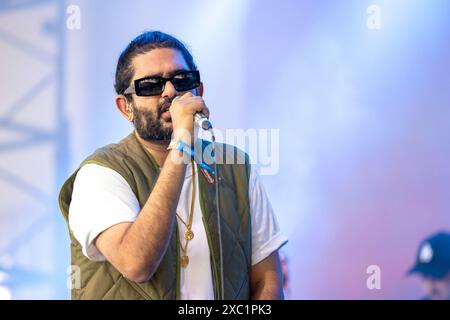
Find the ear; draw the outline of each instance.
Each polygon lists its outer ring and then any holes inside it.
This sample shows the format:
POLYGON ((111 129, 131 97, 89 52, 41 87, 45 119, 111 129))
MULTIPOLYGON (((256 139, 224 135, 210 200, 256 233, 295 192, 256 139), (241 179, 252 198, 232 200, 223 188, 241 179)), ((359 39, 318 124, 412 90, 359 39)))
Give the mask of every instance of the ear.
POLYGON ((132 103, 128 101, 124 95, 117 95, 115 100, 116 104, 117 107, 121 114, 129 121, 133 121, 133 114, 131 104, 132 103))
POLYGON ((202 97, 203 95, 204 89, 203 84, 201 81, 200 84, 197 88, 197 95, 202 97))

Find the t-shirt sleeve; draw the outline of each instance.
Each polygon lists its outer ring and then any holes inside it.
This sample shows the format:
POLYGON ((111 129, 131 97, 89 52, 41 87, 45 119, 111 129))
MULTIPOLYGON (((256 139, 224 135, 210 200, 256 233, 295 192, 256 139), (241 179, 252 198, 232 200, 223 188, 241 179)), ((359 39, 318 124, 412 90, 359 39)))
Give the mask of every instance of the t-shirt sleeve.
POLYGON ((251 166, 251 170, 249 182, 249 198, 252 226, 252 266, 263 260, 276 250, 282 247, 288 240, 286 236, 281 233, 279 225, 259 176, 255 169, 251 166))
POLYGON ((75 237, 81 245, 83 254, 93 261, 104 261, 105 257, 101 254, 93 242, 100 233, 114 225, 124 222, 131 222, 135 221, 140 211, 140 206, 137 199, 126 180, 118 173, 111 169, 95 164, 85 164, 78 172, 74 184, 71 203, 69 209, 69 225, 75 237))

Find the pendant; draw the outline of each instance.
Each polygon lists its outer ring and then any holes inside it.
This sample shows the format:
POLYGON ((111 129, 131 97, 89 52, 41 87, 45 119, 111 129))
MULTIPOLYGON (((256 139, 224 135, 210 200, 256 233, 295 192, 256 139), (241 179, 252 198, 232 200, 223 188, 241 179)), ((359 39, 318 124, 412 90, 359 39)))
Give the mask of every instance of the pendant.
POLYGON ((187 255, 183 255, 182 257, 181 255, 181 265, 184 269, 185 268, 188 266, 189 262, 189 257, 187 255))
POLYGON ((188 241, 192 240, 194 237, 194 233, 190 230, 186 230, 185 235, 185 239, 188 241))

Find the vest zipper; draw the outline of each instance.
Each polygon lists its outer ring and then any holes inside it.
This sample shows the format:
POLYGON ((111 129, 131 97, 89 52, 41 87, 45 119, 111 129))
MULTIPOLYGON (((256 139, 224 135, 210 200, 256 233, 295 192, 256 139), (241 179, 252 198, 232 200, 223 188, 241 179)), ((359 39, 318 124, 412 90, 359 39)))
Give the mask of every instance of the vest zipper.
POLYGON ((206 233, 212 258, 211 261, 213 265, 213 273, 215 300, 218 300, 220 288, 220 284, 218 267, 216 263, 215 256, 215 252, 212 244, 212 240, 210 234, 209 228, 204 218, 202 217, 203 222, 206 230, 206 233))
POLYGON ((204 185, 201 180, 199 174, 197 174, 198 178, 200 193, 199 191, 200 201, 200 205, 202 213, 202 220, 204 225, 211 254, 212 259, 211 260, 213 267, 214 292, 216 301, 220 295, 221 287, 220 278, 219 276, 220 270, 218 270, 217 262, 215 259, 215 252, 213 243, 211 238, 211 234, 208 223, 205 220, 204 212, 205 212, 204 204, 204 200, 202 194, 202 190, 204 189, 204 185))

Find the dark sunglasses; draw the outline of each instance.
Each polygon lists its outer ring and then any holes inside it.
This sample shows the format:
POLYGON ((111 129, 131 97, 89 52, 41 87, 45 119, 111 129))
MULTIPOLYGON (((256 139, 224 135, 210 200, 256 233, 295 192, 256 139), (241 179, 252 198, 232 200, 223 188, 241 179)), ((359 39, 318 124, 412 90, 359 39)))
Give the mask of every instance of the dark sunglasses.
POLYGON ((177 91, 181 92, 191 90, 199 86, 200 84, 200 76, 199 71, 195 70, 190 71, 186 71, 180 72, 175 74, 169 78, 166 78, 158 76, 154 76, 146 77, 135 80, 133 84, 126 89, 123 94, 132 94, 134 93, 138 96, 151 96, 160 95, 164 90, 166 82, 170 81, 177 91))

